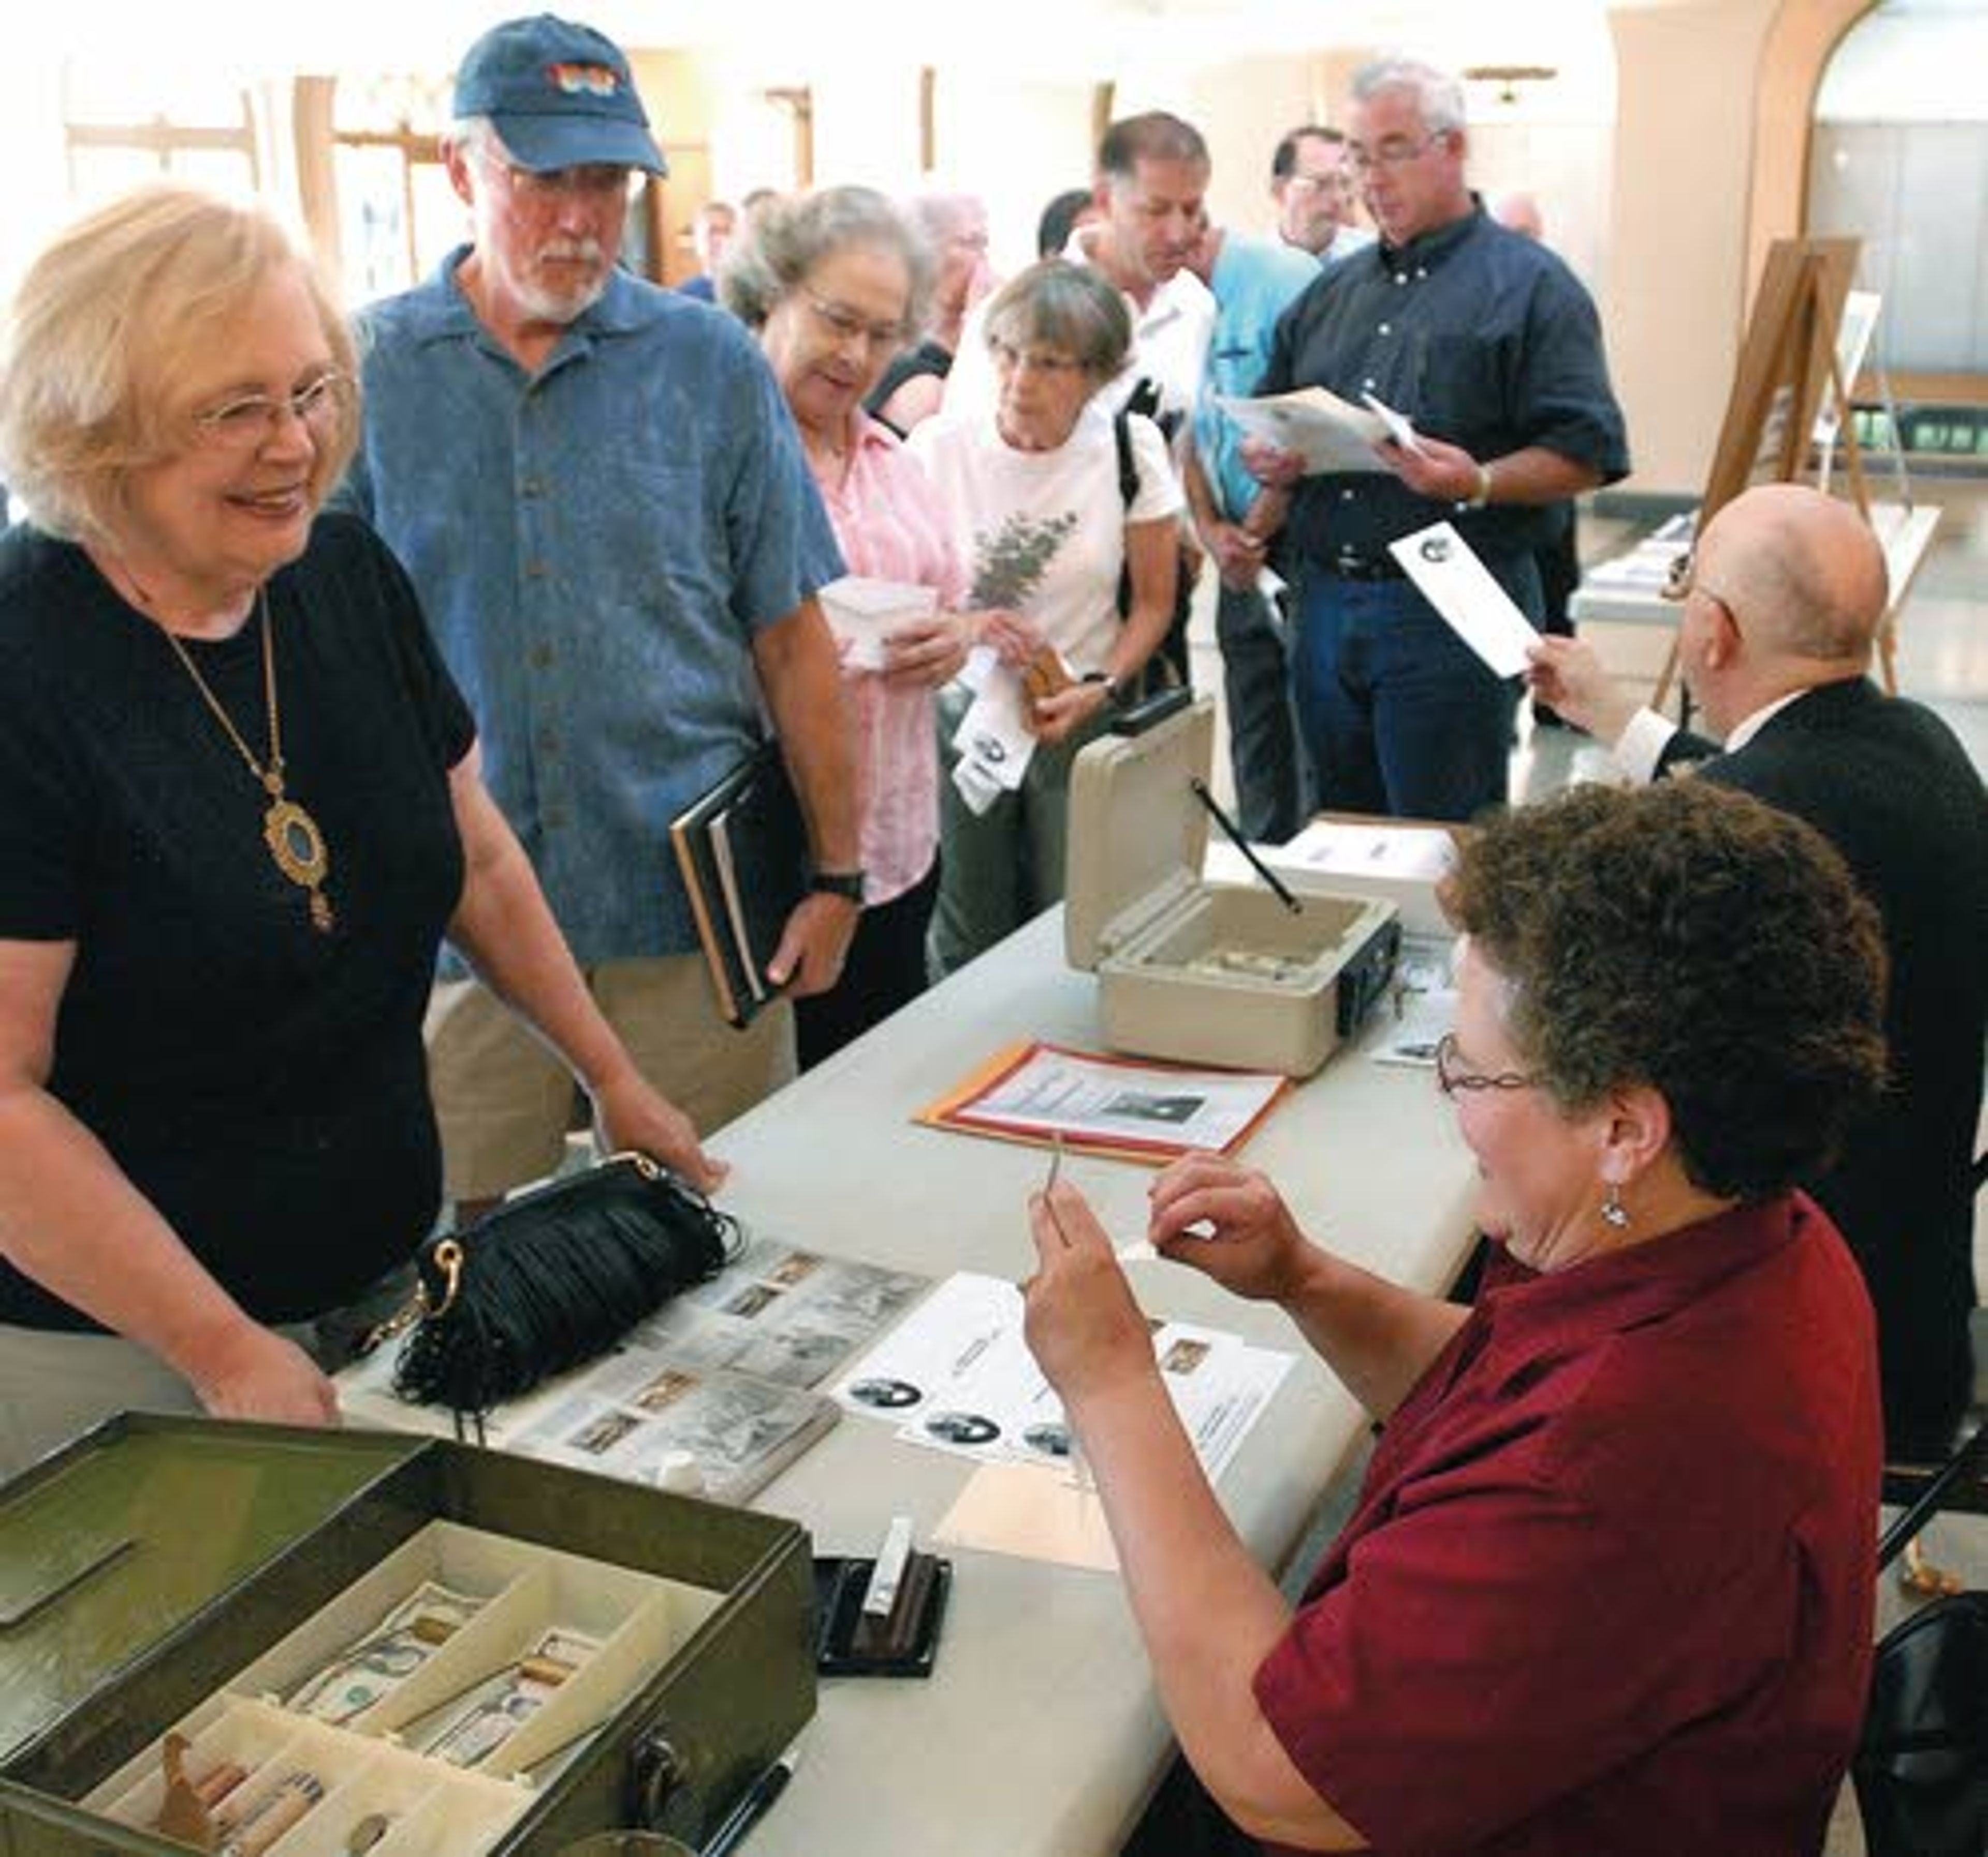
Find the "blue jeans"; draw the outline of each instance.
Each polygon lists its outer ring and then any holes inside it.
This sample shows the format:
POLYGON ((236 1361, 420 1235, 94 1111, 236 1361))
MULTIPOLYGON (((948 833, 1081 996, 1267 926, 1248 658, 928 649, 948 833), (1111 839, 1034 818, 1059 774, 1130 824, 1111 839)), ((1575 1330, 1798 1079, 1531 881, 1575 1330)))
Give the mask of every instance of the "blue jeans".
MULTIPOLYGON (((1506 800, 1518 682, 1496 678, 1405 580, 1353 580, 1307 566, 1293 671, 1300 724, 1316 771, 1318 805, 1324 809, 1459 822, 1506 800)), ((1537 573, 1530 556, 1503 560, 1486 556, 1486 564, 1535 624, 1540 604, 1537 573)))
POLYGON ((1254 842, 1281 844, 1296 833, 1306 813, 1289 660, 1281 621, 1270 600, 1255 587, 1240 591, 1224 583, 1219 587, 1215 627, 1222 662, 1232 770, 1239 824, 1246 837, 1254 842))

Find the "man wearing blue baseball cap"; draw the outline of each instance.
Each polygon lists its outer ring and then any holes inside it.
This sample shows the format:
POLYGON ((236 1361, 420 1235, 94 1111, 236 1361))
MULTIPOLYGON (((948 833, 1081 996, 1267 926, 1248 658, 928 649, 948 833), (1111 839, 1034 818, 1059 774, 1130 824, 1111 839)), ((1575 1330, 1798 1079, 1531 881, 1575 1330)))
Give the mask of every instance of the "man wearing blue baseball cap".
MULTIPOLYGON (((823 991, 837 979, 861 895, 853 770, 833 641, 813 597, 843 567, 779 391, 755 342, 733 319, 617 268, 632 171, 665 171, 623 52, 593 29, 544 14, 496 26, 474 44, 461 65, 444 157, 474 232, 428 282, 365 312, 365 437, 342 496, 374 523, 411 571, 446 659, 477 716, 485 780, 524 845, 590 986, 646 1075, 708 1131, 792 1074, 792 1012, 783 1004, 735 1032, 718 1015, 668 839, 668 821, 754 748, 769 714, 809 823, 817 885, 793 911, 770 970, 796 994, 823 991)), ((451 1199, 470 1211, 556 1163, 572 1106, 570 1091, 496 1002, 509 978, 445 965, 429 1013, 430 1064, 451 1199)))

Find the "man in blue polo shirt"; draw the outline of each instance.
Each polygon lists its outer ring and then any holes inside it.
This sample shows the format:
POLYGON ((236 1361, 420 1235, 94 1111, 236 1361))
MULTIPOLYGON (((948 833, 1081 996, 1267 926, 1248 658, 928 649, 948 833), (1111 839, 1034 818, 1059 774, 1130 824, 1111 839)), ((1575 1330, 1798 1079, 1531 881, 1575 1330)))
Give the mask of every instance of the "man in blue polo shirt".
POLYGON ((1456 79, 1418 63, 1391 59, 1364 67, 1354 79, 1346 149, 1381 236, 1377 244, 1327 269, 1282 320, 1263 394, 1319 384, 1356 404, 1367 391, 1411 418, 1421 443, 1377 447, 1374 472, 1300 477, 1297 457, 1250 442, 1245 461, 1289 503, 1285 519, 1303 583, 1294 669, 1298 713, 1327 807, 1458 821, 1505 799, 1517 683, 1494 676, 1402 577, 1388 544, 1449 517, 1520 606, 1537 621, 1541 606, 1533 552, 1548 532, 1552 506, 1628 473, 1628 445, 1591 299, 1560 259, 1493 222, 1467 184, 1462 88, 1456 79))
MULTIPOLYGON (((428 282, 367 313, 365 438, 342 495, 375 524, 412 573, 445 658, 476 715, 489 787, 513 825, 595 994, 647 1075, 707 1130, 745 1109, 793 1071, 791 1013, 784 1004, 735 1033, 718 1015, 667 835, 670 819, 752 749, 769 712, 810 825, 816 886, 794 910, 770 970, 803 994, 834 983, 861 895, 852 766, 833 639, 813 596, 842 566, 783 401, 756 343, 731 318, 616 268, 631 171, 664 171, 622 52, 592 29, 544 15, 497 26, 473 45, 460 68, 445 160, 475 232, 428 282)), ((444 970, 429 1016, 430 1062, 451 1198, 472 1209, 556 1162, 571 1108, 570 1087, 461 969, 444 970)))

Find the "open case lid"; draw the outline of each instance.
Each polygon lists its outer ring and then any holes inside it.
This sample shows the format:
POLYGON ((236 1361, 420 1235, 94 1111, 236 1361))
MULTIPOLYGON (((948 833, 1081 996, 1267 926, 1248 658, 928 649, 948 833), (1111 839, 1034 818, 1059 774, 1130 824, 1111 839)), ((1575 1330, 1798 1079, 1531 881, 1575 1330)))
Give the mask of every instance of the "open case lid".
POLYGON ((181 1632, 248 1576, 292 1550, 363 1490, 409 1460, 428 1441, 378 1434, 163 1419, 129 1413, 109 1421, 0 1490, 0 1763, 73 1710, 108 1679, 181 1632))
POLYGON ((1082 749, 1073 763, 1070 787, 1065 928, 1066 959, 1073 966, 1091 969, 1107 954, 1202 884, 1210 817, 1192 790, 1192 780, 1207 781, 1212 767, 1215 717, 1213 699, 1203 697, 1143 733, 1101 736, 1082 749))

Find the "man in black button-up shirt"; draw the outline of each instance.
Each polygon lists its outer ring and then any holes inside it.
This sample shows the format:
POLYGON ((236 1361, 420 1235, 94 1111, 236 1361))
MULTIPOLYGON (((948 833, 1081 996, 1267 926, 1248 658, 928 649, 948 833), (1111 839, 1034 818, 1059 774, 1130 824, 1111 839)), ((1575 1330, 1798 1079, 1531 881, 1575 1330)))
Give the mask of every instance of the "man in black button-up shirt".
POLYGON ((1368 66, 1355 77, 1347 144, 1380 242, 1325 272, 1284 316, 1262 393, 1320 384, 1356 404, 1367 391, 1408 417, 1421 436, 1419 448, 1378 447, 1374 472, 1300 477, 1295 456, 1253 443, 1244 455, 1262 479, 1290 498, 1285 525, 1302 580, 1301 621, 1293 669, 1299 715, 1319 772, 1320 803, 1332 808, 1459 820, 1505 798, 1516 684, 1496 678, 1400 575, 1386 545, 1432 522, 1450 518, 1521 607, 1537 621, 1541 599, 1532 552, 1550 531, 1551 506, 1628 473, 1624 421, 1610 386, 1595 307, 1586 291, 1555 255, 1495 224, 1467 187, 1462 88, 1453 78, 1407 60, 1368 66))

